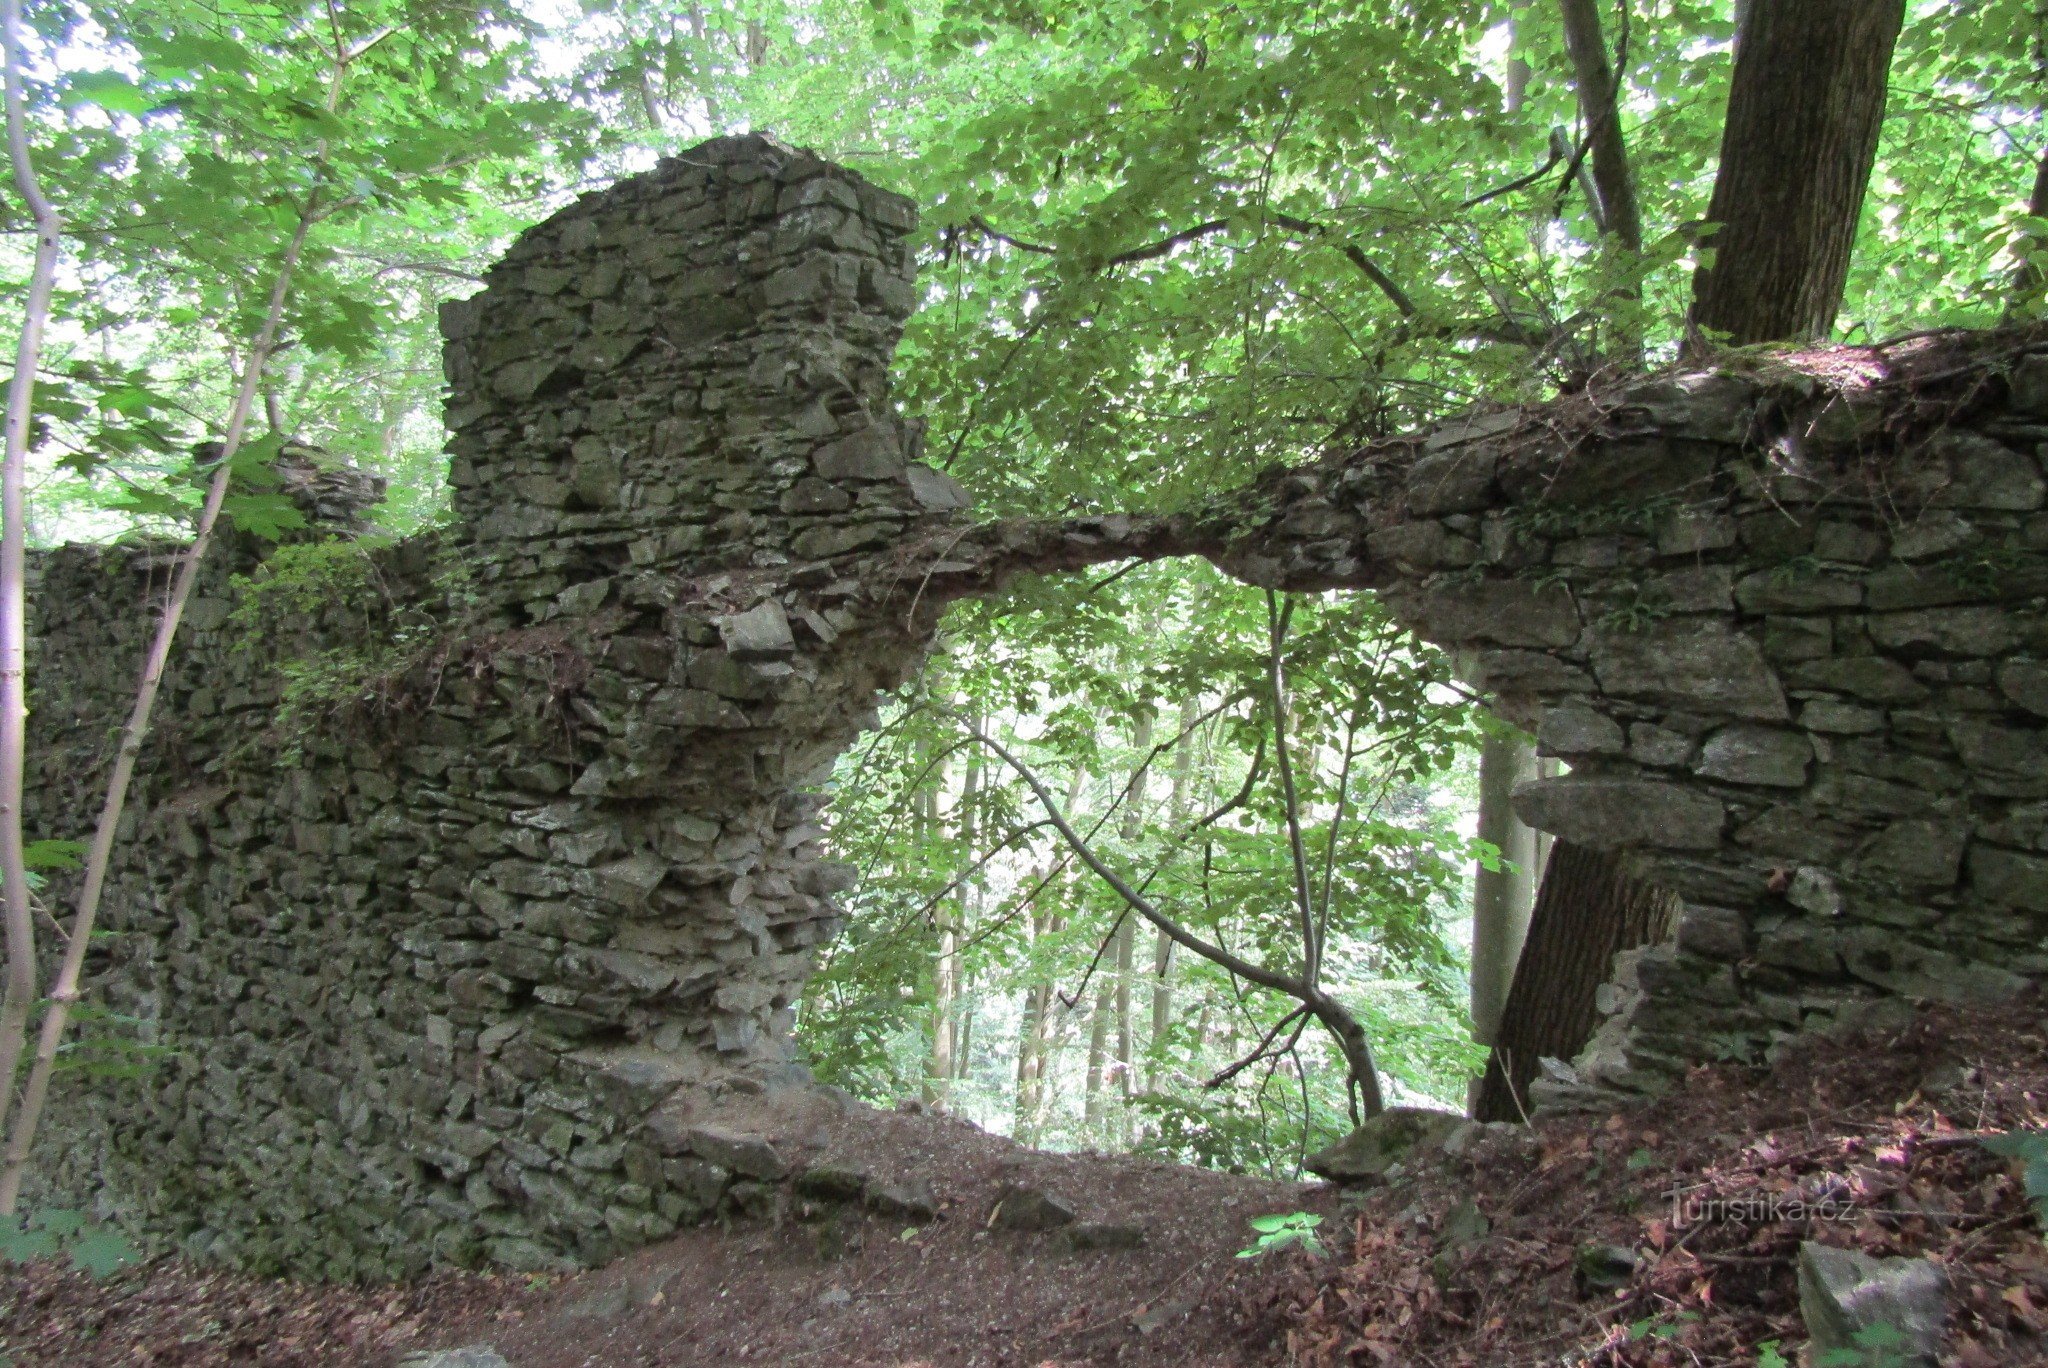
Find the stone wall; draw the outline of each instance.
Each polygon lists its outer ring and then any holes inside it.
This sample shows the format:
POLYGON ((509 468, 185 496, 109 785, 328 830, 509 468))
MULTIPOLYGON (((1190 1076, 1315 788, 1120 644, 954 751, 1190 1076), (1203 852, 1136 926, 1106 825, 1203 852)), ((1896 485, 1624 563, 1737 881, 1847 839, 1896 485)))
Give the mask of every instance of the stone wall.
MULTIPOLYGON (((229 554, 192 610, 107 898, 113 939, 93 989, 174 1054, 146 1082, 70 1092, 43 1151, 59 1186, 100 1191, 189 1248, 242 1262, 343 1276, 399 1273, 434 1259, 531 1267, 600 1259, 747 1197, 762 1161, 691 1129, 689 1111, 787 1082, 790 1009, 851 872, 822 858, 816 788, 922 649, 900 620, 850 610, 853 588, 818 558, 882 546, 963 497, 946 478, 907 460, 917 440, 886 405, 886 363, 913 301, 909 203, 761 138, 709 142, 524 234, 480 295, 445 313, 457 527, 440 540, 377 552, 331 601, 287 598, 239 622, 229 554), (364 702, 280 725, 280 670, 392 643, 402 607, 414 645, 364 702)), ((83 833, 129 676, 161 554, 71 547, 42 562, 36 669, 36 833, 83 833)))
MULTIPOLYGON (((1775 362, 1458 419, 1431 433, 1279 472, 1192 515, 970 523, 958 485, 918 462, 919 432, 889 408, 886 363, 914 296, 909 204, 807 154, 753 138, 715 140, 568 209, 524 236, 477 297, 446 311, 456 525, 437 539, 354 555, 356 589, 304 601, 237 588, 228 573, 272 574, 239 548, 210 572, 139 779, 93 991, 170 1055, 144 1081, 67 1090, 43 1154, 54 1184, 102 1194, 159 1234, 232 1261, 336 1275, 396 1274, 436 1259, 527 1267, 601 1259, 722 1207, 758 1202, 784 1160, 739 1120, 803 1084, 787 1053, 788 1013, 851 873, 821 850, 818 787, 886 690, 915 670, 945 603, 1012 579, 1133 556, 1201 555, 1258 585, 1377 589, 1416 632, 1464 651, 1470 674, 1574 768, 1519 795, 1531 825, 1610 848, 1681 901, 1677 941, 1626 955, 1581 1084, 1599 1091, 1652 1089, 1686 1060, 1747 1051, 1898 995, 1993 997, 2048 972, 2048 665, 2048 524, 2036 444, 2048 439, 2048 362, 2015 337, 1832 358, 1830 380, 1775 362), (366 655, 379 666, 363 697, 304 723, 278 705, 287 679, 366 655)), ((162 552, 68 548, 40 561, 34 834, 83 831, 162 552)))

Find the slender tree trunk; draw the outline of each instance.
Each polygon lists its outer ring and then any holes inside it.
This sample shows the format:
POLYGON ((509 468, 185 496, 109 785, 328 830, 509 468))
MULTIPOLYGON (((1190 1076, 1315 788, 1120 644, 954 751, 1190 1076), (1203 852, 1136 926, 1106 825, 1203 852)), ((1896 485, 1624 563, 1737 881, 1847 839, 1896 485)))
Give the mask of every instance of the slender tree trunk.
MULTIPOLYGON (((973 878, 971 874, 951 898, 941 899, 934 911, 937 935, 934 969, 934 998, 932 1016, 932 1047, 927 1069, 927 1091, 934 1102, 945 1103, 949 1084, 959 1074, 961 1063, 961 970, 960 937, 965 924, 973 878)), ((971 869, 979 848, 978 821, 983 760, 978 750, 970 750, 966 759, 959 811, 962 862, 971 869)))
MULTIPOLYGON (((1151 980, 1150 1033, 1148 1039, 1147 1089, 1157 1091, 1173 1017, 1173 977, 1175 941, 1162 929, 1154 927, 1154 947, 1151 980)), ((1194 728, 1200 713, 1199 699, 1191 698, 1182 701, 1177 735, 1181 738, 1175 752, 1169 803, 1172 825, 1177 833, 1185 828, 1189 814, 1195 743, 1194 728)))
MULTIPOLYGON (((933 911, 937 942, 933 965, 933 994, 929 1020, 929 1041, 922 1087, 923 1100, 933 1105, 942 1104, 952 1065, 953 1041, 953 1004, 952 961, 957 938, 950 897, 940 899, 933 911)), ((921 743, 915 751, 915 761, 924 779, 913 805, 913 846, 927 870, 938 866, 936 847, 940 832, 940 807, 947 780, 947 767, 943 759, 934 764, 929 757, 929 746, 921 743)))
POLYGON ((1510 0, 1508 15, 1509 54, 1503 91, 1505 111, 1510 114, 1518 114, 1524 109, 1531 68, 1522 53, 1525 49, 1522 32, 1524 21, 1521 13, 1528 8, 1530 0, 1510 0))
MULTIPOLYGON (((1084 1106, 1084 1119, 1092 1136, 1099 1130, 1104 1113, 1104 1095, 1103 1088, 1114 1002, 1114 985, 1098 967, 1099 985, 1095 992, 1090 1014, 1090 1026, 1085 1077, 1084 1106)), ((1116 934, 1120 935, 1128 916, 1119 922, 1116 934)))
POLYGON ((233 459, 245 436, 264 366, 272 352, 294 270, 317 212, 308 206, 281 260, 265 321, 248 358, 193 543, 182 554, 171 592, 151 643, 128 720, 121 731, 106 796, 84 864, 82 882, 63 957, 53 981, 38 1037, 37 1054, 6 1144, 4 1171, 0 1171, 0 1215, 14 1215, 25 1169, 71 1009, 79 997, 79 984, 130 782, 150 724, 176 632, 206 556, 230 482, 233 459))
POLYGON ((1555 845, 1473 1112, 1477 1120, 1514 1121, 1524 1118, 1528 1087, 1543 1056, 1569 1060, 1585 1046, 1597 1023, 1596 992, 1610 977, 1616 953, 1667 937, 1676 905, 1669 894, 1625 877, 1616 855, 1561 842, 1555 845))
MULTIPOLYGON (((1137 919, 1126 914, 1118 928, 1114 944, 1116 1041, 1116 1089, 1123 1104, 1118 1111, 1119 1138, 1128 1141, 1129 1101, 1133 1093, 1136 1050, 1136 1031, 1133 1015, 1132 979, 1135 965, 1137 919)), ((1149 768, 1135 776, 1128 791, 1121 834, 1127 848, 1134 847, 1144 834, 1149 768)), ((1139 717, 1133 727, 1133 748, 1141 764, 1149 764, 1155 732, 1155 715, 1148 711, 1139 717)))
POLYGON ((1719 227, 1710 240, 1712 265, 1702 265, 1695 277, 1694 324, 1735 344, 1822 339, 1831 332, 1842 298, 1861 209, 1878 145, 1892 53, 1902 25, 1906 0, 1752 0, 1741 26, 1718 172, 1708 218, 1719 227))
POLYGON ((1136 1032, 1132 1014, 1132 976, 1135 962, 1136 918, 1126 917, 1117 934, 1115 949, 1116 963, 1115 998, 1117 1042, 1115 1067, 1117 1092, 1127 1103, 1133 1092, 1136 1032))
MULTIPOLYGON (((1033 1144, 1040 1132, 1049 1097, 1048 1065, 1053 1051, 1055 988, 1051 972, 1027 988, 1020 1026, 1015 1131, 1020 1142, 1033 1144)), ((1064 929, 1058 910, 1060 898, 1048 888, 1044 910, 1034 905, 1030 918, 1030 933, 1034 946, 1064 929)), ((1078 765, 1066 796, 1067 807, 1072 810, 1085 790, 1090 776, 1078 765)), ((1035 888, 1047 874, 1036 875, 1026 886, 1035 888)))
POLYGON ((1574 67, 1580 107, 1589 139, 1594 181, 1600 197, 1599 217, 1604 229, 1631 253, 1641 252, 1642 230, 1634 178, 1620 121, 1619 84, 1602 29, 1597 0, 1559 0, 1568 51, 1574 67))
MULTIPOLYGON (((1026 988, 1020 1020, 1014 1130, 1020 1142, 1030 1144, 1036 1137, 1043 1096, 1043 1072, 1052 984, 1042 979, 1026 988)), ((1053 915, 1033 907, 1028 923, 1030 939, 1035 945, 1056 929, 1053 915)))
MULTIPOLYGON (((2009 288, 2006 314, 2008 319, 2025 316, 2040 309, 2048 276, 2039 257, 2048 253, 2048 234, 2029 228, 2020 235, 2012 247, 2017 260, 2009 288)), ((2029 217, 2035 220, 2048 219, 2048 150, 2037 161, 2027 211, 2029 217)))
POLYGON ((35 379, 53 295, 63 225, 58 213, 42 191, 29 154, 24 109, 20 0, 6 0, 0 7, 0 61, 4 61, 6 134, 15 187, 30 210, 35 229, 35 253, 5 413, 4 460, 0 460, 0 896, 4 896, 7 967, 4 998, 0 998, 0 1126, 4 1126, 36 996, 35 933, 22 826, 26 755, 26 466, 35 379))
MULTIPOLYGON (((1533 834, 1534 844, 1534 859, 1531 882, 1532 893, 1531 902, 1533 908, 1535 890, 1539 890, 1547 869, 1555 840, 1551 833, 1536 830, 1533 834)), ((1550 779, 1558 777, 1562 772, 1561 764, 1555 757, 1537 757, 1535 772, 1537 779, 1550 779)))
POLYGON ((1474 879, 1471 967, 1471 1010, 1474 1040, 1490 1045, 1498 1027, 1526 933, 1534 891, 1535 833, 1516 817, 1510 804, 1513 787, 1534 771, 1534 745, 1526 736, 1490 730, 1481 742, 1478 838, 1497 847, 1500 863, 1497 869, 1478 863, 1474 879))
MULTIPOLYGON (((705 62, 705 55, 709 50, 706 21, 702 5, 693 4, 688 7, 686 18, 693 39, 698 50, 695 59, 700 64, 705 62)), ((722 126, 722 117, 720 105, 715 97, 707 93, 703 97, 705 103, 707 124, 711 132, 716 134, 722 126)))

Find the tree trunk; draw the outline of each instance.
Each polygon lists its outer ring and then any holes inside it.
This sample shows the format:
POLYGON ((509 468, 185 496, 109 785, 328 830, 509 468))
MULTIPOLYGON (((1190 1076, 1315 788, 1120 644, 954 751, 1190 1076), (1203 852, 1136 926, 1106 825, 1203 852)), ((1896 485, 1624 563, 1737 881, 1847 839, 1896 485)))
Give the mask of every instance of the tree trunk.
MULTIPOLYGON (((941 898, 933 909, 936 943, 933 965, 933 993, 930 1017, 930 1039, 923 1085, 924 1101, 942 1106, 954 1065, 955 1013, 957 956, 957 914, 951 897, 941 898)), ((914 841, 929 868, 939 832, 939 805, 947 779, 943 761, 926 775, 924 786, 916 796, 914 808, 914 841)), ((918 747, 920 769, 926 761, 926 747, 918 747)), ((963 796, 963 810, 969 801, 963 796)), ((969 765, 975 762, 970 752, 969 765)))
POLYGON ((1518 115, 1524 108, 1531 71, 1529 63, 1522 54, 1525 48, 1522 31, 1524 22, 1521 12, 1527 8, 1531 0, 1510 0, 1507 20, 1509 53, 1503 90, 1505 112, 1518 115))
MULTIPOLYGON (((1035 1138, 1043 1101, 1043 1074, 1052 990, 1051 982, 1040 980, 1027 988, 1020 1021, 1014 1130, 1018 1141, 1029 1144, 1035 1138)), ((1029 919, 1030 936, 1034 943, 1043 939, 1057 927, 1054 914, 1034 908, 1029 919)))
POLYGON ((1486 1121, 1524 1120, 1528 1086, 1543 1056, 1569 1060, 1583 1048, 1597 1025, 1596 990, 1609 979, 1616 953, 1665 938, 1669 933, 1675 901, 1666 893, 1626 877, 1616 855, 1559 841, 1554 847, 1531 920, 1529 932, 1473 1110, 1475 1118, 1486 1121))
MULTIPOLYGON (((1114 986, 1098 965, 1101 981, 1096 991, 1091 1009, 1084 1098, 1084 1120, 1092 1136, 1100 1127, 1104 1113, 1103 1087, 1114 1003, 1114 986)), ((1127 916, 1119 924, 1115 934, 1120 935, 1128 921, 1127 916)))
MULTIPOLYGON (((925 777, 909 808, 909 833, 911 844, 924 868, 932 868, 934 843, 938 838, 938 800, 946 787, 946 762, 932 763, 932 746, 921 738, 911 749, 911 761, 925 777)), ((935 1105, 943 1094, 937 1080, 945 1076, 938 1070, 940 1050, 950 1051, 950 1028, 942 1028, 946 1006, 941 1006, 946 991, 935 972, 932 991, 932 1039, 924 1057, 924 1100, 935 1105)), ((947 923, 943 900, 935 914, 941 929, 947 923)), ((944 930, 940 930, 940 944, 944 944, 944 930)))
POLYGON ((1471 967, 1471 1010, 1474 1040, 1491 1045, 1497 1030, 1527 930, 1533 896, 1536 855, 1535 833, 1515 816, 1510 801, 1514 786, 1535 771, 1534 744, 1524 735, 1490 731, 1481 743, 1478 837, 1499 850, 1499 868, 1490 869, 1479 862, 1474 877, 1471 967))
POLYGON ((1709 241, 1714 262, 1695 273, 1694 326, 1724 335, 1731 344, 1822 339, 1831 331, 1842 300, 1855 234, 1880 134, 1892 51, 1902 25, 1906 0, 1753 0, 1744 13, 1709 220, 1720 227, 1709 241))
MULTIPOLYGON (((1554 838, 1550 832, 1534 831, 1534 859, 1531 884, 1533 905, 1535 890, 1540 888, 1554 843, 1554 838)), ((1562 773, 1561 762, 1555 758, 1539 756, 1536 761, 1535 774, 1538 779, 1554 779, 1562 773)))
POLYGON ((1631 253, 1642 250, 1641 215, 1620 121, 1618 77, 1611 64, 1596 0, 1559 0, 1568 51, 1574 67, 1580 107, 1590 146, 1594 183, 1600 196, 1597 215, 1603 229, 1631 253))
MULTIPOLYGON (((1173 1012, 1173 974, 1175 942, 1163 929, 1156 928, 1151 983, 1150 1033, 1148 1039, 1147 1091, 1157 1091, 1164 1050, 1171 1031, 1173 1012)), ((1190 802, 1195 742, 1193 732, 1200 709, 1199 699, 1189 698, 1181 704, 1177 735, 1180 739, 1175 754, 1168 808, 1175 833, 1186 827, 1190 802)))
MULTIPOLYGON (((2018 259, 2011 279, 2006 312, 2008 319, 2025 316, 2039 309, 2048 277, 2041 263, 2041 256, 2048 253, 2048 235, 2029 228, 2014 242, 2013 251, 2018 259)), ((2037 220, 2048 219, 2048 151, 2037 162, 2027 211, 2030 218, 2037 220)))
POLYGON ((27 141, 19 0, 6 0, 0 11, 0 64, 4 64, 6 134, 15 188, 30 212, 35 228, 34 257, 7 395, 4 428, 4 457, 0 457, 0 900, 4 900, 5 990, 0 1000, 0 1119, 8 1112, 37 996, 36 934, 22 825, 26 760, 26 621, 27 469, 33 418, 33 393, 61 255, 62 219, 41 189, 27 141))
MULTIPOLYGON (((1133 1091, 1136 1039, 1132 1008, 1132 978, 1135 962, 1137 927, 1136 918, 1126 915, 1116 933, 1114 951, 1115 968, 1116 1090, 1124 1105, 1119 1109, 1118 1126, 1120 1137, 1127 1140, 1129 1113, 1128 1103, 1133 1091)), ((1129 787, 1121 833, 1127 848, 1136 845, 1145 830, 1145 806, 1150 768, 1139 771, 1129 787)), ((1155 715, 1147 711, 1134 723, 1132 743, 1140 765, 1149 765, 1155 732, 1155 715)))

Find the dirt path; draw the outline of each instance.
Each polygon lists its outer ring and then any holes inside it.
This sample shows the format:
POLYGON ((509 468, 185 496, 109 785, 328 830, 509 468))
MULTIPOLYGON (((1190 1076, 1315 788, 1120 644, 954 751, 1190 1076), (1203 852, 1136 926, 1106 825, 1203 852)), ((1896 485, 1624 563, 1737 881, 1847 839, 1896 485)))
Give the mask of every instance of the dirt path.
POLYGON ((419 1351, 488 1344, 515 1368, 682 1367, 740 1364, 954 1368, 1104 1364, 1214 1368, 1272 1361, 1271 1333, 1247 1330, 1228 1285, 1250 1271, 1234 1254, 1248 1242, 1247 1220, 1269 1212, 1334 1209, 1328 1189, 1267 1182, 1132 1158, 1034 1153, 944 1117, 862 1113, 823 1138, 827 1163, 863 1174, 867 1199, 792 1195, 781 1213, 727 1230, 702 1227, 593 1273, 543 1283, 515 1277, 447 1277, 409 1288, 322 1288, 196 1271, 168 1261, 100 1283, 45 1265, 0 1276, 0 1343, 19 1365, 261 1365, 266 1368, 356 1364, 386 1368, 419 1351), (1060 1213, 1036 1198, 1070 1209, 1074 1220, 1050 1225, 1060 1213), (1010 1228, 1020 1217, 1045 1229, 1010 1228))

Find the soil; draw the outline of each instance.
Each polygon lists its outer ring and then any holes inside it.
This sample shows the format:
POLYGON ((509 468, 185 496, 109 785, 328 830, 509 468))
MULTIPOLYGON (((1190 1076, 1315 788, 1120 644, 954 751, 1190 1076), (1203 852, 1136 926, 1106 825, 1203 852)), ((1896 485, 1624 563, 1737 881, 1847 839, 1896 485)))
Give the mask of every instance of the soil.
POLYGON ((1242 1272, 1251 1216, 1312 1208, 1335 1214, 1332 1190, 1193 1169, 1135 1157, 1034 1152, 945 1116, 858 1111, 809 1138, 824 1160, 859 1167, 880 1187, 932 1198, 938 1219, 923 1222, 846 1203, 783 1196, 779 1211, 729 1228, 699 1227, 599 1271, 558 1279, 451 1274, 408 1288, 321 1288, 198 1270, 166 1260, 98 1282, 50 1263, 0 1272, 0 1347, 20 1368, 155 1365, 292 1368, 362 1365, 387 1368, 409 1351, 488 1343, 518 1368, 691 1367, 743 1364, 910 1368, 1065 1368, 1087 1364, 1216 1368, 1271 1360, 1273 1328, 1247 1321, 1226 1289, 1242 1272), (1006 1187, 1020 1185, 1057 1199, 1075 1211, 1075 1224, 1039 1232, 992 1227, 989 1219, 1006 1187), (1141 1236, 1138 1247, 1075 1249, 1072 1230, 1102 1241, 1141 1236))
MULTIPOLYGON (((1942 1368, 2014 1368, 2048 1364, 2048 1256, 2042 1210, 2027 1195, 2020 1162, 1989 1153, 1978 1141, 1993 1132, 2048 1128, 2048 1023, 2038 994, 1996 1010, 1927 1009, 1911 1022, 1818 1043, 1770 1073, 1733 1067, 1700 1068, 1670 1097, 1620 1116, 1542 1119, 1532 1136, 1347 1203, 1343 1247, 1334 1261, 1295 1260, 1247 1296, 1246 1312, 1279 1332, 1290 1364, 1379 1364, 1439 1368, 1517 1368, 1565 1364, 1599 1368, 1668 1368, 1805 1362, 1794 1260, 1803 1241, 1934 1261, 1947 1276, 1949 1327, 1942 1368)), ((1863 1368, 1900 1361, 1879 1352, 1863 1368)))
POLYGON ((1037 1154, 943 1116, 863 1112, 842 1115, 807 1136, 813 1158, 860 1168, 879 1186, 938 1208, 930 1221, 784 1192, 756 1220, 688 1232, 603 1270, 557 1279, 451 1274, 396 1288, 315 1287, 157 1262, 98 1281, 47 1262, 0 1272, 0 1349, 19 1365, 361 1365, 390 1368, 411 1350, 491 1344, 515 1367, 781 1365, 918 1368, 1372 1364, 1408 1368, 1717 1368, 1802 1359, 1793 1261, 1803 1239, 1937 1261, 1949 1277, 1950 1332, 1943 1368, 2048 1364, 2048 1246, 2016 1161, 1986 1152, 1976 1136, 2048 1126, 2048 1024, 2038 997, 1993 1011, 1924 1010, 1914 1021, 1814 1046, 1770 1072, 1731 1066, 1697 1069, 1674 1096, 1618 1116, 1544 1118, 1531 1132, 1499 1131, 1455 1158, 1436 1156, 1388 1187, 1359 1194, 1194 1170, 1132 1157, 1037 1154), (1006 1189, 1019 1185, 1064 1201, 1099 1241, 1142 1232, 1140 1246, 1074 1249, 1073 1228, 1014 1230, 989 1220, 1006 1189), (1251 1216, 1301 1210, 1323 1214, 1327 1251, 1238 1260, 1251 1216))

